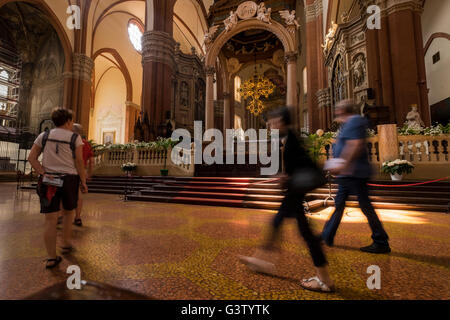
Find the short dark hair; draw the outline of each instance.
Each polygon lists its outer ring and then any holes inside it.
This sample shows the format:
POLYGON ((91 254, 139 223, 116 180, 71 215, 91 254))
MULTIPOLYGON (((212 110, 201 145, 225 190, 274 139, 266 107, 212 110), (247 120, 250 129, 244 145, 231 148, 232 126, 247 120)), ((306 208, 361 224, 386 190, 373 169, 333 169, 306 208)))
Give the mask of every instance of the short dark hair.
POLYGON ((339 101, 336 105, 335 108, 336 109, 343 109, 346 115, 347 114, 352 114, 356 113, 356 105, 353 99, 347 99, 339 101))
POLYGON ((52 111, 51 116, 51 118, 56 127, 59 127, 65 125, 65 124, 73 119, 72 111, 67 109, 61 108, 56 108, 52 111))
POLYGON ((270 111, 268 114, 268 119, 278 118, 281 117, 286 126, 291 124, 291 114, 289 108, 290 107, 284 106, 270 111))

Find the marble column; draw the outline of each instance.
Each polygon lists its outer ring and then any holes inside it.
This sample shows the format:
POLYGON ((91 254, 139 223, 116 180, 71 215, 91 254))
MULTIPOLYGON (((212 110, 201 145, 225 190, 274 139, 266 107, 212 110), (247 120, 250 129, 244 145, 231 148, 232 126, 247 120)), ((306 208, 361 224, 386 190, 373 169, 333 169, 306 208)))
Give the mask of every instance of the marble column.
POLYGON ((297 90, 297 53, 293 52, 288 52, 290 53, 286 53, 285 58, 287 66, 287 89, 286 102, 287 106, 293 107, 297 107, 298 103, 297 90))
POLYGON ((215 68, 213 67, 207 67, 205 71, 206 71, 206 93, 205 122, 206 120, 205 126, 205 130, 211 129, 214 128, 214 80, 215 68))
POLYGON ((230 129, 231 108, 230 97, 231 99, 231 94, 227 92, 225 92, 223 93, 224 103, 224 134, 226 129, 230 129))
POLYGON ((73 109, 74 116, 74 120, 82 125, 87 135, 89 129, 89 125, 91 104, 91 97, 92 75, 94 65, 94 61, 89 57, 83 54, 73 53, 72 60, 73 71, 71 76, 72 80, 72 102, 70 107, 73 109))

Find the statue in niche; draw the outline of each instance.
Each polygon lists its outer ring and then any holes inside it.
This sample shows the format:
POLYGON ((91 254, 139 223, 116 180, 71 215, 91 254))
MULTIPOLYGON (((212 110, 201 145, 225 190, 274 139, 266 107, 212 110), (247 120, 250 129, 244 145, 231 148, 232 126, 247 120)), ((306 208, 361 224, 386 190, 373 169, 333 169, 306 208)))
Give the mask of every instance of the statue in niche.
POLYGON ((272 9, 270 8, 266 8, 264 2, 261 2, 258 7, 257 12, 257 19, 263 22, 270 24, 272 24, 271 21, 271 13, 272 9))
POLYGON ((353 66, 353 77, 354 85, 355 87, 359 87, 363 85, 365 81, 366 77, 366 65, 364 55, 360 54, 359 54, 354 61, 353 66))
POLYGON ((335 38, 336 33, 338 26, 333 20, 331 23, 331 27, 330 27, 326 36, 325 37, 325 42, 322 46, 325 55, 326 54, 327 54, 331 48, 332 45, 335 38))
POLYGON ((412 106, 411 104, 411 111, 407 114, 406 119, 406 123, 410 129, 419 130, 426 126, 425 125, 421 118, 419 113, 417 104, 413 104, 412 106))
POLYGON ((297 29, 300 28, 300 24, 298 22, 296 18, 296 11, 294 10, 293 9, 290 13, 289 10, 282 10, 284 11, 279 11, 280 16, 284 19, 287 26, 295 26, 297 29))
POLYGON ((226 32, 228 32, 233 29, 234 26, 237 25, 238 22, 238 18, 237 13, 236 13, 232 11, 230 12, 230 16, 224 20, 224 23, 226 32))
POLYGON ((188 107, 189 105, 190 96, 189 91, 189 85, 184 80, 181 84, 180 91, 180 105, 184 107, 188 107))

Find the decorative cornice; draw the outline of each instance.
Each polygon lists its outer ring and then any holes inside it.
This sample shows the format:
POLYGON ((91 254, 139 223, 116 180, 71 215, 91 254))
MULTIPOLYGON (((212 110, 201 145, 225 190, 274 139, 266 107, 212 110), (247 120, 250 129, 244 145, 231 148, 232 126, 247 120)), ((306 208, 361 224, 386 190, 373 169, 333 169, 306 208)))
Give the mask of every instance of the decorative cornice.
POLYGON ((69 77, 91 83, 92 79, 92 73, 94 66, 94 61, 89 57, 83 54, 73 53, 72 60, 73 71, 70 75, 67 73, 64 74, 64 77, 69 77))
POLYGON ((142 41, 142 63, 144 64, 153 62, 157 62, 168 65, 170 68, 175 69, 175 62, 174 55, 176 44, 175 40, 168 33, 160 31, 147 31, 143 34, 142 41))
POLYGON ((305 9, 306 19, 306 23, 316 20, 323 12, 323 7, 322 0, 316 0, 311 4, 306 6, 305 9))

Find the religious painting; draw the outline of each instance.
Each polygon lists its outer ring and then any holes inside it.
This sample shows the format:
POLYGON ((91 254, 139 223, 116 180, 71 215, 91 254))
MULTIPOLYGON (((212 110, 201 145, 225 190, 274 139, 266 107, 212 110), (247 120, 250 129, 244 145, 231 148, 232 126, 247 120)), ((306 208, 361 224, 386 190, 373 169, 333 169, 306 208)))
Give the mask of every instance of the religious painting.
POLYGON ((103 132, 103 143, 104 145, 115 144, 116 136, 116 131, 109 131, 107 132, 103 132))

